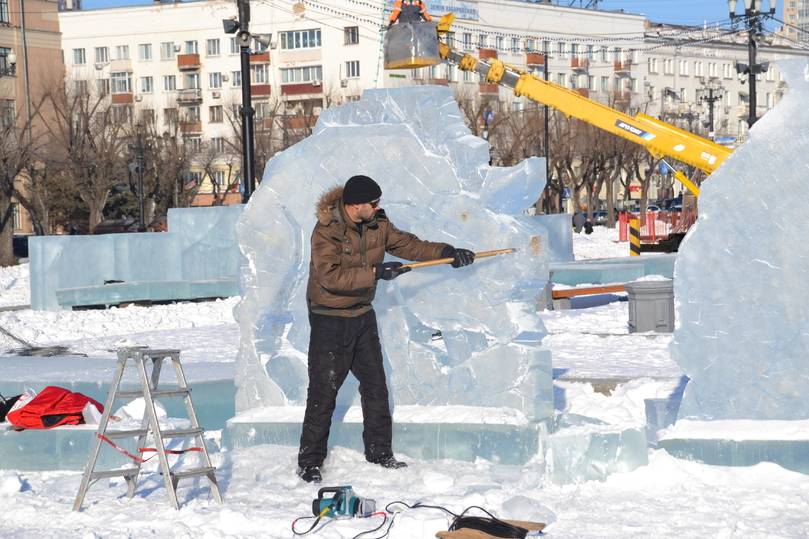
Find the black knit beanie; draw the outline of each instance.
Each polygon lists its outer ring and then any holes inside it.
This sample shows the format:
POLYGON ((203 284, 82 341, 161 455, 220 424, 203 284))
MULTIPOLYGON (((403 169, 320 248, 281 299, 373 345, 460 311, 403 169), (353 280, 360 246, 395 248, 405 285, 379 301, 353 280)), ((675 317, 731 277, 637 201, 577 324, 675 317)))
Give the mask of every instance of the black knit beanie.
POLYGON ((345 204, 361 204, 370 202, 378 199, 383 195, 380 187, 372 178, 362 175, 351 176, 345 184, 342 197, 345 204))

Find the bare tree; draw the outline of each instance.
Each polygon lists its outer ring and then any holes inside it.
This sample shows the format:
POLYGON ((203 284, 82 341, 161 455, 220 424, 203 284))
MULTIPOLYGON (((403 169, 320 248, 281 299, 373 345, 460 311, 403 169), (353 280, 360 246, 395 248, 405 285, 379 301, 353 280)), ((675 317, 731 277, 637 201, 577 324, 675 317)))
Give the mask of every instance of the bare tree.
POLYGON ((87 206, 89 215, 88 227, 91 233, 103 219, 103 211, 112 188, 127 177, 127 168, 124 156, 127 143, 125 127, 131 120, 132 112, 130 106, 112 106, 106 95, 87 91, 68 92, 63 87, 46 92, 46 98, 54 113, 54 119, 45 123, 61 158, 61 165, 68 180, 72 183, 87 206))

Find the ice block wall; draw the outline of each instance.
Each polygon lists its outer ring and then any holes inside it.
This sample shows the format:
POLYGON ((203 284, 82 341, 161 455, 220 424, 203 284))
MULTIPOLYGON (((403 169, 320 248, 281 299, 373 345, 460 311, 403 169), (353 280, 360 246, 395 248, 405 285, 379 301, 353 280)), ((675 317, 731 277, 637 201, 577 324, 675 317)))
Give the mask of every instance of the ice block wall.
POLYGON ((699 201, 699 218, 681 246, 675 268, 675 291, 678 323, 672 348, 673 357, 691 380, 686 389, 679 416, 707 419, 809 419, 809 247, 809 224, 804 196, 809 180, 809 64, 804 60, 781 65, 790 89, 778 105, 757 122, 745 141, 703 185, 699 201))
MULTIPOLYGON (((305 403, 307 383, 307 352, 309 332, 305 295, 310 255, 309 239, 315 223, 315 204, 322 193, 358 173, 372 177, 383 187, 382 206, 395 226, 424 238, 478 251, 516 246, 519 253, 480 261, 467 268, 435 267, 413 271, 391 282, 380 282, 375 303, 393 403, 398 404, 468 404, 515 407, 534 420, 550 413, 548 395, 537 395, 537 387, 551 387, 538 365, 549 365, 549 355, 538 343, 546 331, 536 313, 535 299, 548 281, 548 233, 536 219, 522 213, 537 200, 545 184, 543 160, 532 157, 510 168, 489 167, 489 143, 470 134, 449 88, 417 87, 366 91, 360 101, 323 111, 311 136, 272 158, 237 227, 238 241, 248 263, 241 276, 243 299, 234 311, 242 332, 236 371, 236 412, 259 407, 305 403)), ((338 405, 349 405, 358 395, 354 389, 341 392, 338 405)))

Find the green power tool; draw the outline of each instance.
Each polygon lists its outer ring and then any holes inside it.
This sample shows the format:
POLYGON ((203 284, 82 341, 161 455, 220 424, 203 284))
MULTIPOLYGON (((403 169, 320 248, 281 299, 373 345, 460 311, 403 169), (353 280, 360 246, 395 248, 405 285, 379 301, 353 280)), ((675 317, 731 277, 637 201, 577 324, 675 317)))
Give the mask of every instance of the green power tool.
POLYGON ((367 498, 363 498, 356 495, 351 486, 338 486, 336 487, 325 487, 318 490, 318 497, 312 502, 312 511, 314 516, 319 517, 325 516, 330 517, 369 517, 376 511, 376 504, 375 500, 367 498), (332 497, 326 497, 327 494, 332 494, 332 497))

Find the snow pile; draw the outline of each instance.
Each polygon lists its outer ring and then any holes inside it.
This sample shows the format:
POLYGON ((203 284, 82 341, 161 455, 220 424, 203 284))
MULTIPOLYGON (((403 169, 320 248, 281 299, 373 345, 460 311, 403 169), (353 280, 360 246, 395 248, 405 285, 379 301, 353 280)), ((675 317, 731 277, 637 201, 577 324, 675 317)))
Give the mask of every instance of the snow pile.
POLYGON ((30 285, 29 264, 25 263, 14 266, 4 267, 0 267, 0 307, 30 305, 30 285))
POLYGON ((589 235, 583 233, 577 234, 573 233, 573 245, 575 260, 625 257, 629 256, 629 242, 618 242, 619 232, 617 227, 611 229, 605 226, 597 226, 593 228, 593 233, 589 235))
POLYGON ((809 289, 809 250, 805 247, 809 231, 805 202, 796 194, 805 191, 809 166, 809 64, 803 60, 782 65, 790 90, 782 101, 755 125, 748 142, 736 150, 702 187, 698 220, 680 248, 675 268, 675 292, 678 308, 673 357, 690 378, 679 416, 712 419, 809 419, 809 289))

